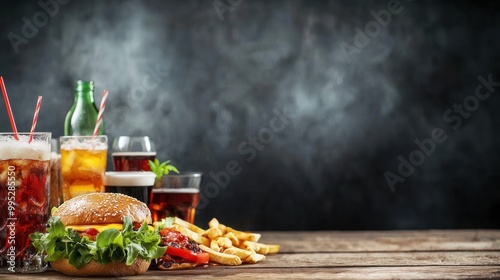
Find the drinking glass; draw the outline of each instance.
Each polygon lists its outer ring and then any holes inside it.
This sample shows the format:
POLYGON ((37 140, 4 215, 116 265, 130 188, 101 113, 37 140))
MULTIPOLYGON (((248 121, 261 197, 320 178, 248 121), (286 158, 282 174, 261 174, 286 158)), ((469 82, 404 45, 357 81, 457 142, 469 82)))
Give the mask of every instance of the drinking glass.
POLYGON ((97 192, 104 192, 104 185, 103 180, 106 169, 107 151, 107 138, 104 134, 97 136, 66 136, 60 137, 61 163, 62 192, 63 196, 63 202, 82 194, 97 192))
POLYGON ((50 178, 50 192, 49 209, 52 209, 54 207, 58 207, 62 201, 62 196, 60 180, 61 160, 61 156, 59 150, 59 141, 56 139, 52 139, 51 146, 51 150, 50 169, 51 173, 50 178))
POLYGON ((126 136, 119 136, 114 139, 112 150, 112 156, 115 171, 151 171, 148 162, 150 160, 154 160, 156 156, 156 150, 153 141, 147 136, 140 136, 136 137, 126 136))
POLYGON ((156 177, 155 173, 151 172, 129 171, 123 171, 121 172, 106 172, 104 184, 105 184, 105 192, 118 193, 124 194, 135 198, 147 205, 149 203, 149 199, 150 193, 154 185, 156 177))
POLYGON ((163 175, 160 186, 155 186, 151 192, 149 207, 152 213, 153 221, 159 221, 166 217, 178 217, 191 223, 194 223, 195 218, 196 208, 199 202, 199 192, 202 179, 202 173, 194 172, 186 172, 184 173, 163 175))
POLYGON ((13 133, 0 133, 0 273, 12 273, 16 272, 27 273, 41 272, 46 270, 47 264, 44 260, 44 254, 38 252, 31 244, 29 237, 31 233, 45 230, 49 214, 48 207, 49 201, 51 133, 34 133, 31 143, 29 139, 29 133, 18 133, 18 140, 13 133))

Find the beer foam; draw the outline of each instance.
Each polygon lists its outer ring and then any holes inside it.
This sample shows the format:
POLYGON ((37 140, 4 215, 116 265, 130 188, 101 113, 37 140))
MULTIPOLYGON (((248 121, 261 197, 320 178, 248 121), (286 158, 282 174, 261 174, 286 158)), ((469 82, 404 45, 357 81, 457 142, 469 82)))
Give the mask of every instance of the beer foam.
POLYGON ((157 193, 199 193, 199 189, 193 188, 159 188, 157 189, 153 189, 152 192, 157 193))
POLYGON ((106 172, 104 179, 104 186, 117 186, 124 187, 131 186, 129 187, 138 186, 153 186, 155 181, 156 176, 154 172, 131 171, 124 172, 120 171, 121 172, 106 172))
POLYGON ((28 143, 29 135, 19 135, 19 140, 15 140, 11 135, 0 135, 0 160, 15 159, 42 160, 50 160, 50 144, 45 140, 39 140, 33 139, 31 143, 28 143))

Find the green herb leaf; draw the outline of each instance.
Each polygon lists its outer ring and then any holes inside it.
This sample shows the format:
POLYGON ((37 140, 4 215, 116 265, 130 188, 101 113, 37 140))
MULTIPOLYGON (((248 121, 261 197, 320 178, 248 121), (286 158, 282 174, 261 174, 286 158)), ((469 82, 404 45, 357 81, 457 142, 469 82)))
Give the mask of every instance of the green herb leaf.
POLYGON ((163 175, 168 175, 170 171, 177 173, 179 173, 178 169, 174 166, 170 164, 170 160, 165 161, 160 164, 159 160, 156 157, 154 161, 149 160, 148 163, 150 168, 153 173, 155 173, 157 181, 158 180, 160 180, 163 175))
POLYGON ((170 160, 168 160, 160 164, 160 167, 165 168, 166 165, 170 163, 170 160))
MULTIPOLYGON (((178 174, 179 172, 175 166, 169 165, 168 165, 166 169, 169 171, 172 171, 178 174)), ((167 174, 168 174, 168 172, 164 173, 167 174)))

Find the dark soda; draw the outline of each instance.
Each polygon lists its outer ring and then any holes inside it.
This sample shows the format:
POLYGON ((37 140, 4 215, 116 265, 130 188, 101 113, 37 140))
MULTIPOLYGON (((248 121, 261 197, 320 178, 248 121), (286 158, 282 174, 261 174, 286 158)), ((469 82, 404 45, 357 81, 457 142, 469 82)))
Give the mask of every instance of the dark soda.
POLYGON ((150 160, 154 161, 156 154, 155 152, 113 152, 112 155, 114 166, 114 171, 150 171, 150 168, 148 162, 150 160))
POLYGON ((47 269, 47 264, 44 260, 44 252, 39 252, 31 244, 29 236, 35 232, 45 232, 49 214, 50 174, 50 149, 51 133, 32 133, 32 141, 29 141, 29 133, 20 133, 15 136, 11 133, 0 133, 0 273, 12 273, 16 272, 27 273, 41 272, 47 269))
POLYGON ((153 221, 159 221, 164 218, 169 217, 178 217, 189 222, 194 224, 194 219, 197 205, 199 201, 199 190, 194 188, 189 188, 169 189, 162 188, 158 189, 152 189, 149 207, 151 211, 153 221))

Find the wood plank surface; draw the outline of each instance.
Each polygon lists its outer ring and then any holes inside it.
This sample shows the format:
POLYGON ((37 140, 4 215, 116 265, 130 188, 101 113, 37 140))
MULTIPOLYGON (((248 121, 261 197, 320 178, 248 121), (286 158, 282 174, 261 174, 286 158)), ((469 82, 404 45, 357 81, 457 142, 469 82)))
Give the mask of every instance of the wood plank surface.
MULTIPOLYGON (((145 275, 111 278, 100 278, 103 279, 126 279, 128 280, 149 279, 157 280, 162 279, 218 279, 500 279, 500 266, 433 266, 411 267, 343 267, 321 268, 292 268, 286 269, 278 268, 274 269, 270 268, 250 267, 213 267, 206 269, 198 269, 171 271, 148 271, 145 275)), ((75 277, 65 276, 53 271, 49 271, 41 274, 9 275, 0 275, 1 279, 35 279, 39 280, 78 279, 99 279, 97 278, 75 277)))
POLYGON ((291 235, 286 232, 270 232, 263 234, 262 242, 267 243, 280 244, 282 253, 301 252, 372 252, 395 251, 455 251, 500 250, 500 231, 496 230, 423 230, 421 231, 328 231, 302 232, 295 232, 291 235))
MULTIPOLYGON (((460 279, 500 279, 500 230, 430 230, 426 231, 375 231, 359 232, 329 231, 307 232, 263 232, 261 242, 281 245, 280 254, 268 255, 266 260, 256 264, 236 266, 213 266, 188 270, 168 271, 160 271, 151 269, 144 275, 129 277, 119 277, 119 279, 188 279, 193 278, 210 279, 214 278, 235 279, 460 279)), ((49 271, 38 274, 0 274, 1 279, 74 279, 49 269, 49 271)))
POLYGON ((487 252, 480 251, 478 252, 399 252, 365 253, 306 253, 288 254, 268 255, 265 261, 259 264, 259 267, 286 267, 290 268, 297 267, 355 267, 378 266, 431 266, 435 265, 446 266, 451 266, 500 265, 500 251, 485 251, 487 252))

